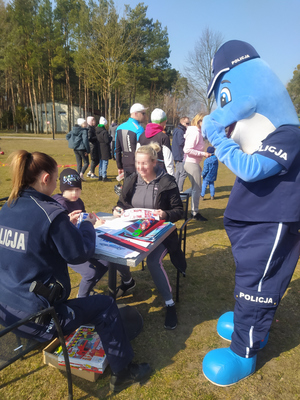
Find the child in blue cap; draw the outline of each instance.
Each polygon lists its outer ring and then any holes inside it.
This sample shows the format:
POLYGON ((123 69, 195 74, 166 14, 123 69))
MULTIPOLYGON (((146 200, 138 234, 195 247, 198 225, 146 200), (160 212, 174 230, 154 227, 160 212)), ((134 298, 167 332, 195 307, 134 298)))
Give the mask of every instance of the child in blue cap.
POLYGON ((215 149, 215 148, 211 146, 209 147, 208 147, 206 151, 212 155, 210 157, 205 159, 203 167, 202 176, 203 179, 201 195, 201 199, 203 199, 205 195, 205 193, 207 186, 209 186, 211 198, 213 200, 215 195, 215 191, 214 182, 215 182, 217 178, 218 166, 218 160, 214 153, 215 149))

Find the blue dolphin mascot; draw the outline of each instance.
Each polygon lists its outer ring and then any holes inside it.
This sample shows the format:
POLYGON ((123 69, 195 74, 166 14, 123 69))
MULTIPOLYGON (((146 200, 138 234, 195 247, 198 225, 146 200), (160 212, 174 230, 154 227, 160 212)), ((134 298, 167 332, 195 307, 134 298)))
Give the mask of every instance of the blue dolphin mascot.
POLYGON ((291 100, 283 84, 250 44, 237 40, 231 40, 221 46, 215 55, 212 64, 213 77, 208 88, 208 98, 214 93, 217 105, 217 109, 203 119, 202 133, 216 149, 215 155, 237 176, 224 214, 224 226, 230 240, 236 267, 234 297, 236 301, 233 313, 229 312, 220 317, 217 327, 218 333, 223 337, 231 341, 230 347, 211 350, 204 358, 202 367, 205 377, 216 385, 225 386, 234 384, 255 372, 257 354, 266 342, 275 312, 284 293, 291 279, 298 260, 300 249, 300 138, 299 121, 291 100))

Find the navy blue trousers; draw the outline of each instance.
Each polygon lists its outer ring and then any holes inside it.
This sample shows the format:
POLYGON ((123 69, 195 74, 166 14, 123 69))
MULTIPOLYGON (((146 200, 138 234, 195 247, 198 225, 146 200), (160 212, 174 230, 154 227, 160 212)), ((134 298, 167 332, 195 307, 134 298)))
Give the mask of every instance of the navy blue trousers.
MULTIPOLYGON (((125 332, 118 308, 114 300, 110 297, 102 295, 97 295, 84 298, 80 298, 69 300, 61 304, 55 306, 64 336, 73 332, 81 325, 90 324, 95 325, 95 328, 100 337, 112 371, 116 373, 125 368, 133 358, 134 354, 130 343, 125 332)), ((57 334, 53 320, 43 325, 32 323, 20 327, 20 336, 34 339, 42 342, 53 339, 57 334)), ((29 314, 23 311, 17 311, 0 303, 0 321, 4 326, 8 326, 19 320, 28 316, 29 314)))
POLYGON ((108 270, 108 267, 104 265, 99 261, 93 259, 93 264, 87 262, 80 264, 74 265, 69 264, 70 268, 81 275, 82 279, 79 285, 79 289, 77 297, 81 298, 89 296, 91 291, 97 283, 108 270))
POLYGON ((253 356, 258 352, 260 341, 264 339, 269 331, 277 308, 281 299, 289 284, 298 261, 300 249, 300 234, 298 230, 300 226, 300 222, 294 223, 252 223, 240 221, 234 221, 224 217, 224 225, 232 246, 232 251, 236 266, 234 297, 236 301, 234 311, 234 332, 232 336, 231 349, 240 356, 248 358, 253 356))

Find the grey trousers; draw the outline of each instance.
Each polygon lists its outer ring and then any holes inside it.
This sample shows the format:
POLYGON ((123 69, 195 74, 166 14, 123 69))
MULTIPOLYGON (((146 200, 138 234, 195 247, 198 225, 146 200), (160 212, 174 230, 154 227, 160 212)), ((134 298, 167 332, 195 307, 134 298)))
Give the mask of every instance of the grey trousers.
MULTIPOLYGON (((172 289, 166 272, 163 266, 163 259, 167 253, 167 249, 163 243, 162 243, 153 251, 151 253, 147 258, 147 266, 149 270, 152 277, 153 281, 159 292, 165 301, 172 300, 172 289)), ((131 274, 130 270, 128 266, 122 266, 122 268, 117 267, 118 270, 123 281, 127 282, 131 279, 131 274)))
POLYGON ((184 167, 192 186, 191 195, 191 209, 194 216, 198 211, 199 209, 199 203, 201 191, 201 169, 200 165, 195 163, 185 162, 184 167))
POLYGON ((184 169, 184 162, 182 161, 175 161, 176 170, 175 172, 175 176, 176 182, 178 186, 180 192, 182 192, 185 179, 186 179, 187 175, 186 171, 184 169))

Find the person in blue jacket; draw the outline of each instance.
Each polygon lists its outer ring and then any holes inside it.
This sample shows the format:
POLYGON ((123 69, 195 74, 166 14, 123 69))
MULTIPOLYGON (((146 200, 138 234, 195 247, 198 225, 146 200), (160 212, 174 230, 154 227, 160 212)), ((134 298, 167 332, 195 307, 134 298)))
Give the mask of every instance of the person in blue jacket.
POLYGON ((141 124, 145 121, 146 117, 146 109, 141 103, 136 103, 131 106, 130 111, 130 118, 125 122, 117 127, 116 131, 115 140, 115 151, 116 161, 118 169, 118 175, 121 175, 124 171, 124 179, 134 172, 135 172, 135 153, 140 135, 144 132, 144 128, 141 124))
MULTIPOLYGON (((8 326, 36 312, 52 305, 56 310, 64 335, 69 335, 81 325, 93 324, 102 341, 112 372, 110 386, 112 390, 119 391, 134 382, 139 381, 150 374, 149 364, 132 364, 134 354, 124 329, 118 309, 112 298, 102 295, 93 296, 68 300, 71 289, 67 263, 79 264, 85 262, 93 256, 95 249, 95 231, 93 225, 97 219, 92 213, 82 222, 78 228, 71 223, 67 211, 50 196, 56 188, 58 173, 57 163, 53 158, 43 153, 37 152, 30 153, 21 149, 12 156, 13 180, 13 188, 8 200, 0 211, 0 321, 4 326, 8 326), (46 293, 56 287, 56 295, 50 305, 46 293), (37 282, 44 290, 30 290, 32 282, 37 282)), ((46 320, 42 322, 33 322, 18 329, 20 335, 42 341, 47 341, 57 336, 54 321, 46 320)))
POLYGON ((202 185, 202 189, 200 198, 203 199, 205 195, 205 193, 207 186, 209 186, 210 194, 212 200, 213 200, 215 195, 215 191, 214 182, 215 182, 217 178, 218 166, 218 160, 214 153, 215 149, 211 146, 209 146, 206 151, 211 154, 210 157, 205 159, 204 161, 202 175, 203 181, 202 185))
POLYGON ((184 182, 187 176, 187 174, 184 168, 184 154, 183 147, 184 149, 185 140, 184 136, 187 128, 190 124, 190 121, 188 117, 185 116, 180 119, 180 122, 173 132, 172 147, 172 152, 175 163, 176 170, 175 173, 175 177, 180 193, 183 189, 184 182))

